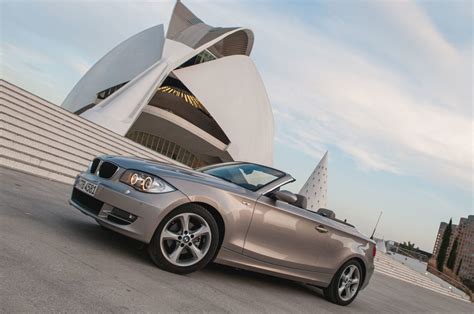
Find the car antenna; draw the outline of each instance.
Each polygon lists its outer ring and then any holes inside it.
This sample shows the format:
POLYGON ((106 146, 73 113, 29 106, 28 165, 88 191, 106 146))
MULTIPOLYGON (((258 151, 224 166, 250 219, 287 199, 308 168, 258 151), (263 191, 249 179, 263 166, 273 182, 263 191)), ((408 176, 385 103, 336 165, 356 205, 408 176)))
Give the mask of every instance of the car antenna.
POLYGON ((381 211, 378 218, 373 230, 372 234, 370 238, 371 239, 373 240, 375 232, 381 217, 382 213, 382 211, 381 211))

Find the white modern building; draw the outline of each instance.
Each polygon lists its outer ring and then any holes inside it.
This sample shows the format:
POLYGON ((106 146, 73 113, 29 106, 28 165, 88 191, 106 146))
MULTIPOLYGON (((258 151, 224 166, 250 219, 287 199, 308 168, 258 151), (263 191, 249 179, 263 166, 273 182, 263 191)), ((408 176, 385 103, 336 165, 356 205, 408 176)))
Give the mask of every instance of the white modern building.
POLYGON ((327 197, 328 183, 328 152, 326 152, 303 186, 299 192, 299 194, 305 196, 307 201, 306 209, 313 211, 317 211, 321 208, 327 208, 328 196, 327 197))
POLYGON ((239 27, 222 28, 209 26, 192 13, 188 8, 178 1, 175 6, 166 35, 162 24, 143 31, 124 41, 99 60, 78 82, 63 102, 62 107, 100 125, 189 166, 195 167, 223 161, 241 160, 271 165, 273 161, 273 141, 274 129, 273 115, 263 82, 250 56, 254 41, 254 36, 251 30, 239 27))

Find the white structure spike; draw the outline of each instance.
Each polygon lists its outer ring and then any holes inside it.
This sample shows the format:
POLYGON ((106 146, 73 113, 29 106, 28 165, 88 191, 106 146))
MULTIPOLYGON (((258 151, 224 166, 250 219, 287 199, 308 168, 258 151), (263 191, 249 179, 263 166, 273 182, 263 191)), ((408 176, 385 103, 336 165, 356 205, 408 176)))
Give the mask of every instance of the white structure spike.
POLYGON ((309 177, 308 179, 301 189, 299 193, 307 198, 307 209, 316 212, 320 208, 327 208, 327 197, 328 175, 328 152, 326 152, 323 157, 309 177))

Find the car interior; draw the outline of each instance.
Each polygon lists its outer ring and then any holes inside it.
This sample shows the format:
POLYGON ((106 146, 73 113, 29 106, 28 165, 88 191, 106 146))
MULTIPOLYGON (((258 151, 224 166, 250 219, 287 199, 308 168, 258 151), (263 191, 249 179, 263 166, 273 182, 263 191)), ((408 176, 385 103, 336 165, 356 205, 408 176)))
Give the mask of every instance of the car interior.
MULTIPOLYGON (((348 223, 344 220, 345 221, 336 218, 336 216, 335 212, 329 209, 325 208, 320 208, 315 212, 308 209, 307 208, 307 199, 305 196, 298 194, 294 193, 297 198, 296 202, 292 203, 291 205, 298 207, 317 214, 330 219, 338 222, 351 227, 355 227, 354 226, 348 223)), ((276 189, 280 191, 280 188, 276 189)))

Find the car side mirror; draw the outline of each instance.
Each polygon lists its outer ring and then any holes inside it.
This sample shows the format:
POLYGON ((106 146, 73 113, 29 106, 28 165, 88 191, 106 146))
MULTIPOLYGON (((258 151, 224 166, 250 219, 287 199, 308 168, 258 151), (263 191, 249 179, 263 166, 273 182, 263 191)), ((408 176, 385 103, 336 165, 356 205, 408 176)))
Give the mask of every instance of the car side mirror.
POLYGON ((297 196, 293 193, 289 191, 285 190, 280 190, 282 191, 277 191, 273 193, 273 196, 278 200, 291 204, 295 203, 297 200, 297 196))

